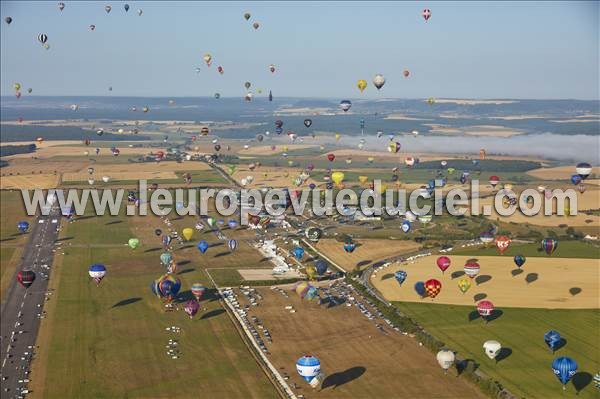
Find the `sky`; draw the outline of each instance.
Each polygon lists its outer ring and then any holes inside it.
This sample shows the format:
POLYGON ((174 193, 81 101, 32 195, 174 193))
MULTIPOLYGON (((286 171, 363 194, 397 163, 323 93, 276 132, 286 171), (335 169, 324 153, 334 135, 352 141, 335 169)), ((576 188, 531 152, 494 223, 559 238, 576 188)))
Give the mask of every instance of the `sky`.
POLYGON ((318 2, 139 2, 131 1, 129 13, 124 12, 124 2, 86 2, 64 1, 66 7, 61 13, 55 1, 31 2, 1 1, 0 94, 12 95, 14 82, 33 89, 33 95, 98 95, 182 97, 212 96, 216 91, 225 97, 245 95, 244 82, 250 81, 253 89, 273 90, 274 96, 344 98, 466 98, 599 99, 599 2, 593 2, 318 2), (386 84, 379 92, 370 81, 378 72, 386 77, 386 84), (47 35, 50 49, 46 51, 36 39, 41 32, 47 35), (366 79, 370 86, 361 94, 356 87, 357 79, 366 79), (201 57, 206 53, 212 54, 213 65, 208 68, 201 57), (431 18, 426 22, 420 14, 425 7, 431 10, 431 18), (268 69, 269 63, 277 66, 274 75, 268 69), (14 20, 9 26, 3 21, 8 15, 14 20), (252 14, 249 22, 243 19, 244 12, 252 14), (108 15, 103 8, 108 4, 113 7, 108 15), (216 70, 220 64, 225 69, 222 76, 216 70), (252 28, 253 21, 260 24, 258 31, 252 28), (410 71, 408 79, 403 76, 404 68, 410 71))

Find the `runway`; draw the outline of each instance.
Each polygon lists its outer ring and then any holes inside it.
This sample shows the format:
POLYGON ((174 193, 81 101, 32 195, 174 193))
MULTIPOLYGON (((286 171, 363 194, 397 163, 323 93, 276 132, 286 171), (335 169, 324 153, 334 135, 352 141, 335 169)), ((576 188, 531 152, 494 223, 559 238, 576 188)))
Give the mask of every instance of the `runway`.
POLYGON ((34 282, 27 290, 17 281, 15 273, 5 302, 0 312, 1 320, 0 356, 1 368, 0 395, 3 399, 18 398, 22 391, 26 395, 30 363, 35 353, 35 344, 45 303, 49 277, 52 267, 55 243, 57 238, 61 220, 61 214, 59 206, 56 202, 52 207, 48 216, 38 216, 29 233, 29 239, 24 249, 21 265, 16 272, 25 269, 33 270, 37 276, 34 282))

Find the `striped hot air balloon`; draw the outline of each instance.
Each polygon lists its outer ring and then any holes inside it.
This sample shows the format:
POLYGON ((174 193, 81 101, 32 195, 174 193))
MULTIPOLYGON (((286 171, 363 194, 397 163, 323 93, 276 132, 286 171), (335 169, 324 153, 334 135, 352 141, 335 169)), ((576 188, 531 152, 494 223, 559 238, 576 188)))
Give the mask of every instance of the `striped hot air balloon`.
POLYGON ((556 249, 558 245, 558 241, 556 239, 550 238, 544 238, 541 243, 542 248, 548 255, 552 255, 552 254, 556 249))
POLYGON ((201 284, 199 283, 193 283, 191 287, 191 292, 194 297, 199 301, 201 300, 205 293, 207 288, 201 284))
POLYGON ((563 385, 563 389, 567 389, 565 386, 577 372, 578 367, 576 362, 574 359, 567 357, 560 357, 553 360, 552 369, 554 373, 559 380, 563 385))
POLYGON ((102 264, 94 264, 92 265, 91 265, 88 272, 90 277, 95 281, 97 285, 101 282, 104 277, 106 273, 106 267, 102 264))
POLYGON ((464 267, 464 271, 467 276, 472 279, 476 277, 479 273, 480 269, 480 265, 475 261, 474 260, 471 260, 467 261, 464 267))
POLYGON ((312 379, 316 377, 320 373, 321 369, 321 364, 319 359, 313 356, 309 355, 305 355, 297 360, 296 367, 298 374, 306 381, 310 383, 312 379))
POLYGON ((238 244, 237 240, 234 239, 230 239, 228 242, 228 246, 231 252, 235 251, 238 245, 238 244))
POLYGON ((481 317, 485 319, 487 321, 486 317, 488 317, 492 314, 494 310, 494 306, 492 302, 491 301, 483 300, 484 301, 480 301, 477 305, 477 311, 481 317))

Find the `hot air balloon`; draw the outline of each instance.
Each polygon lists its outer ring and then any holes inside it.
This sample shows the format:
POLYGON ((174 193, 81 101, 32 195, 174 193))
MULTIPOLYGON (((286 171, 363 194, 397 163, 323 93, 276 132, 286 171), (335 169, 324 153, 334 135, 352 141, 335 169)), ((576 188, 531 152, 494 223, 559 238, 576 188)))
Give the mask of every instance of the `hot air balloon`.
POLYGON ((165 247, 169 246, 172 240, 172 237, 169 235, 164 235, 162 238, 162 242, 165 247))
POLYGON ((451 351, 447 349, 443 349, 438 352, 436 356, 438 363, 442 369, 446 371, 454 364, 455 360, 455 354, 451 351))
POLYGON ((366 80, 362 79, 360 79, 359 81, 358 79, 357 85, 358 89, 362 92, 364 91, 367 86, 368 85, 366 80))
POLYGON ((502 347, 501 345, 498 341, 492 340, 487 340, 483 345, 484 350, 487 356, 492 360, 496 358, 501 351, 502 347))
MULTIPOLYGON (((94 24, 90 24, 92 25, 89 25, 89 29, 92 31, 94 31, 96 27, 94 24)), ((112 90, 112 89, 113 88, 109 89, 112 90)))
POLYGON ((261 25, 257 22, 254 22, 252 25, 255 30, 257 30, 260 26, 261 25))
POLYGON ((463 294, 467 292, 471 286, 471 282, 470 279, 466 278, 463 278, 458 281, 458 286, 460 290, 463 294))
POLYGON ((356 247, 356 243, 349 241, 348 241, 344 244, 343 248, 346 253, 353 253, 356 247))
POLYGON ((194 297, 199 301, 201 300, 203 296, 206 291, 206 287, 199 283, 193 283, 191 287, 191 292, 194 297))
POLYGON ((188 300, 185 304, 183 308, 186 314, 188 314, 191 320, 195 315, 196 315, 200 307, 200 306, 197 300, 188 300))
POLYGON ((420 281, 416 283, 415 282, 414 288, 415 292, 421 297, 423 298, 426 296, 426 292, 424 282, 420 281))
POLYGON ((576 173, 580 176, 582 180, 584 180, 591 174, 592 170, 592 166, 588 163, 583 162, 576 165, 576 173))
POLYGON ((125 4, 124 7, 125 11, 128 12, 130 8, 129 4, 125 4))
POLYGON ((183 238, 187 241, 188 241, 192 238, 194 231, 192 228, 184 228, 182 231, 183 238))
POLYGON ((336 185, 340 186, 344 179, 345 175, 343 172, 336 171, 331 174, 331 179, 336 185))
POLYGON ((305 234, 308 239, 313 242, 318 242, 319 240, 322 236, 322 231, 320 228, 316 227, 308 227, 310 228, 306 229, 305 234))
POLYGON ((495 243, 496 247, 502 256, 504 253, 509 247, 511 243, 512 242, 510 238, 506 236, 497 236, 495 239, 495 243))
POLYGON ((249 20, 251 16, 251 14, 249 13, 245 13, 244 15, 244 19, 247 20, 249 20))
POLYGON ((552 255, 553 253, 556 249, 558 245, 558 241, 556 239, 550 238, 544 238, 541 243, 542 248, 548 255, 552 255))
POLYGON ((160 298, 165 298, 169 304, 177 295, 181 287, 181 281, 175 276, 171 274, 165 274, 154 281, 151 286, 152 292, 160 298))
POLYGON ((89 268, 88 275, 96 282, 97 286, 102 280, 106 274, 106 267, 102 264, 92 264, 89 268))
POLYGON ((47 44, 46 43, 48 39, 48 36, 45 34, 42 33, 37 36, 38 41, 43 44, 47 44))
POLYGON ((329 265, 328 264, 327 262, 322 259, 318 259, 315 263, 315 265, 316 271, 318 275, 322 275, 326 273, 329 265))
POLYGON ((479 238, 482 243, 487 244, 488 244, 494 241, 494 234, 493 234, 490 232, 486 231, 481 233, 479 238))
POLYGON ((142 9, 138 9, 137 12, 138 16, 142 16, 143 12, 143 11, 142 9))
POLYGON ((567 357, 560 357, 555 359, 552 363, 552 369, 554 373, 559 380, 563 385, 563 390, 567 388, 565 386, 577 372, 577 364, 574 359, 567 357))
POLYGON ((110 5, 106 5, 105 7, 105 11, 108 13, 110 13, 110 12, 112 8, 110 5))
POLYGON ((164 266, 166 267, 170 265, 173 260, 173 257, 171 253, 169 252, 165 252, 160 255, 160 260, 163 265, 164 266))
POLYGON ((321 371, 321 364, 319 359, 313 356, 305 355, 297 360, 296 364, 296 368, 299 375, 306 381, 310 383, 321 371))
POLYGON ((301 247, 295 247, 293 250, 294 257, 298 260, 301 260, 305 252, 305 250, 301 247))
POLYGON ((494 175, 489 178, 489 182, 492 187, 493 188, 495 189, 500 180, 499 177, 494 175))
POLYGON ((138 238, 131 238, 128 240, 128 244, 130 248, 135 249, 140 246, 140 242, 138 238))
POLYGON ((238 242, 234 239, 230 239, 228 242, 228 246, 231 252, 235 251, 238 245, 238 242))
POLYGON ((206 252, 209 247, 209 245, 207 241, 203 240, 197 244, 197 249, 203 254, 206 252))
POLYGON ((488 317, 492 314, 494 310, 494 306, 492 302, 485 300, 481 301, 477 304, 477 311, 481 317, 485 319, 487 321, 486 317, 488 317))
POLYGON ((350 109, 352 105, 351 101, 347 100, 342 100, 339 105, 340 108, 345 112, 346 112, 350 109))
POLYGON ((422 16, 425 20, 426 22, 431 16, 431 10, 429 9, 423 9, 422 14, 422 16))
POLYGON ((274 64, 270 64, 268 67, 269 71, 272 73, 274 73, 276 69, 274 64))
POLYGON ((474 260, 471 260, 467 261, 464 267, 464 271, 467 276, 472 279, 476 277, 479 273, 480 269, 480 265, 475 261, 474 260))
POLYGON ((388 151, 392 153, 396 153, 400 151, 401 147, 401 144, 398 142, 390 141, 388 145, 388 151))
POLYGON ((525 264, 526 260, 525 256, 519 254, 514 256, 514 264, 515 262, 516 266, 520 268, 521 267, 525 264))
POLYGON ((36 274, 31 270, 22 270, 17 273, 17 280, 23 287, 28 288, 32 285, 36 277, 36 274))
POLYGON ((433 299, 434 298, 438 295, 441 290, 442 286, 440 281, 435 279, 430 279, 426 281, 425 281, 424 285, 427 296, 433 299))
POLYGON ((210 53, 206 53, 203 55, 203 59, 206 64, 210 67, 212 61, 212 57, 210 53))
POLYGON ((406 280, 407 276, 407 272, 402 270, 399 270, 394 273, 394 276, 397 282, 401 285, 406 280))
POLYGON ((382 88, 386 81, 382 74, 377 74, 373 79, 373 84, 378 90, 382 88))
POLYGON ((562 340, 560 333, 554 330, 551 330, 544 334, 544 340, 547 346, 551 349, 553 353, 558 347, 561 344, 562 340))
POLYGON ((312 120, 307 118, 307 119, 304 120, 304 125, 308 128, 312 125, 313 121, 312 120))
POLYGON ((408 69, 404 69, 403 74, 403 75, 405 78, 409 76, 410 75, 410 71, 408 69))
POLYGON ((5 22, 9 25, 12 23, 12 18, 9 16, 5 18, 5 22))
POLYGON ((218 65, 217 70, 219 73, 220 74, 224 74, 224 70, 222 66, 219 66, 218 65))
POLYGON ((24 233, 28 231, 30 225, 29 224, 27 221, 19 221, 17 224, 17 226, 18 230, 22 233, 24 233))
POLYGON ((209 227, 213 227, 214 226, 216 221, 215 218, 212 217, 208 217, 207 220, 207 224, 208 222, 209 227))
POLYGON ((451 263, 451 261, 449 257, 445 256, 441 256, 437 259, 436 263, 438 267, 443 273, 450 267, 451 263))
POLYGON ((327 153, 327 159, 331 162, 333 162, 335 159, 335 155, 333 153, 329 153, 328 155, 327 153))

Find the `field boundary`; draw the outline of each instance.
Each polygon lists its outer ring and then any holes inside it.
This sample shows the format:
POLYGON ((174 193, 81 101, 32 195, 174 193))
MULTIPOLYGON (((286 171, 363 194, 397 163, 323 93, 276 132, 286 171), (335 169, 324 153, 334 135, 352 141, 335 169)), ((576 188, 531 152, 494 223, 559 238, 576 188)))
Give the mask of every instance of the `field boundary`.
POLYGON ((228 301, 223 301, 222 288, 217 285, 210 274, 206 269, 206 273, 218 292, 220 305, 224 308, 240 337, 258 364, 282 398, 297 399, 297 397, 283 378, 267 357, 262 352, 253 338, 252 335, 228 301))

